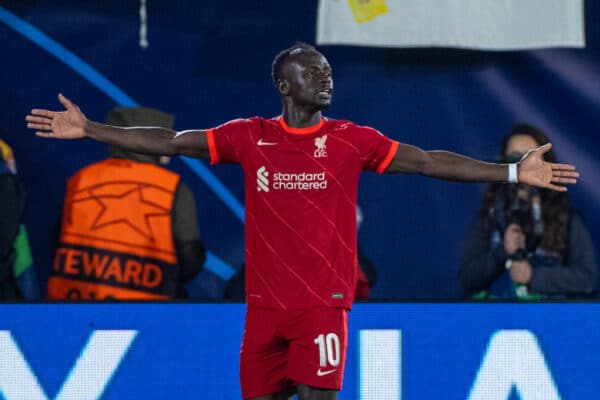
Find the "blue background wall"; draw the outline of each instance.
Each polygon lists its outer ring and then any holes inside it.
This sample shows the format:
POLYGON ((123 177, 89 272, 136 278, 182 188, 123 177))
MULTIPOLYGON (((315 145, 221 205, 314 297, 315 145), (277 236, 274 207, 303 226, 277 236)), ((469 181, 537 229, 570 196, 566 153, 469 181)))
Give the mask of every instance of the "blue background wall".
MULTIPOLYGON (((61 142, 38 139, 25 128, 24 117, 32 107, 59 108, 55 94, 62 92, 75 101, 91 119, 101 120, 118 101, 73 69, 62 51, 58 58, 13 29, 34 26, 80 58, 135 102, 176 114, 176 129, 207 128, 236 117, 274 116, 280 113, 279 98, 270 81, 270 63, 276 52, 298 40, 314 43, 316 2, 293 3, 270 0, 261 2, 192 0, 148 2, 149 49, 138 46, 138 1, 1 1, 0 50, 2 54, 0 136, 13 146, 28 193, 27 223, 40 276, 45 279, 51 260, 50 238, 59 215, 65 180, 81 167, 106 155, 104 146, 91 141, 61 142)), ((544 129, 553 140, 560 160, 576 164, 583 175, 580 183, 570 191, 574 204, 583 212, 594 238, 597 254, 600 242, 600 187, 596 183, 600 168, 596 155, 600 147, 600 4, 592 0, 585 3, 587 47, 583 49, 556 49, 514 52, 488 52, 442 49, 380 49, 328 46, 321 48, 333 66, 336 91, 329 115, 376 127, 394 139, 429 149, 446 149, 488 160, 495 160, 499 141, 514 122, 527 121, 544 129)), ((380 279, 372 294, 377 298, 453 298, 461 294, 456 277, 464 234, 478 207, 484 185, 442 182, 414 176, 380 176, 364 174, 358 198, 366 219, 358 234, 361 246, 378 267, 380 279)), ((176 159, 171 165, 194 190, 198 204, 200 227, 209 250, 235 268, 243 262, 243 224, 185 163, 176 159)), ((191 286, 195 298, 219 299, 223 281, 207 270, 191 286)), ((222 166, 210 169, 241 202, 243 198, 242 175, 237 166, 222 166)))

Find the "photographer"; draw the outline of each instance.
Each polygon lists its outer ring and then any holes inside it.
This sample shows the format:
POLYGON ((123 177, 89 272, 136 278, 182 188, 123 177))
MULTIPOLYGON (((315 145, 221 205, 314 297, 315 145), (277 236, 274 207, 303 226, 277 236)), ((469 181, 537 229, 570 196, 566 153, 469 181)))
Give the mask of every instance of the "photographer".
MULTIPOLYGON (((466 296, 479 299, 511 299, 528 300, 590 297, 595 295, 596 273, 592 243, 582 218, 570 206, 567 193, 536 189, 522 184, 508 184, 494 183, 489 186, 483 197, 481 209, 467 237, 464 256, 458 276, 466 296)), ((516 125, 502 142, 501 155, 503 162, 516 162, 529 150, 549 142, 548 138, 539 130, 529 125, 516 125)), ((545 155, 546 161, 557 162, 552 150, 545 155)))

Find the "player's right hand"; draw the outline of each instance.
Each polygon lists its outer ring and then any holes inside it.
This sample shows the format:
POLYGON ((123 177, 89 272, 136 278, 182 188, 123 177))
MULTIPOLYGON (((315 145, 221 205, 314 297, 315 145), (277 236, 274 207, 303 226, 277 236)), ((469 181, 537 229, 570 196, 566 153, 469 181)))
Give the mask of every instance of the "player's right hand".
POLYGON ((36 130, 35 134, 41 137, 67 139, 75 139, 85 137, 84 127, 86 122, 86 118, 79 108, 63 95, 59 93, 58 100, 65 107, 66 111, 59 112, 42 109, 32 109, 29 115, 26 116, 27 128, 36 130))

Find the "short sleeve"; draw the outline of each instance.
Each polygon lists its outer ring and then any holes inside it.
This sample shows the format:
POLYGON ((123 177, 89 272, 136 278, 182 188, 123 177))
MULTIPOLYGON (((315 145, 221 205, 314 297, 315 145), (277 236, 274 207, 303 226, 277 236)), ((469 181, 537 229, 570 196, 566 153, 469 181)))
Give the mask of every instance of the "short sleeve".
POLYGON ((393 159, 397 151, 399 144, 397 141, 392 140, 381 133, 377 130, 369 127, 361 127, 357 126, 356 135, 356 139, 362 163, 364 169, 379 173, 383 173, 393 159))
POLYGON ((240 163, 241 150, 247 138, 251 136, 252 121, 248 119, 237 119, 225 123, 217 127, 206 130, 207 140, 210 154, 211 164, 228 163, 240 163))

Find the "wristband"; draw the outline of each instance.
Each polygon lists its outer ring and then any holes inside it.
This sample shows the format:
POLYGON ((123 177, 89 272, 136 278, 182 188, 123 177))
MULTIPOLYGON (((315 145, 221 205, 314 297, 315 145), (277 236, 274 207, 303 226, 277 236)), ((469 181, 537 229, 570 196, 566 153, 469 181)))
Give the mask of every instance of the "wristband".
POLYGON ((511 183, 518 183, 518 178, 517 163, 511 163, 509 164, 508 165, 508 182, 511 183))

